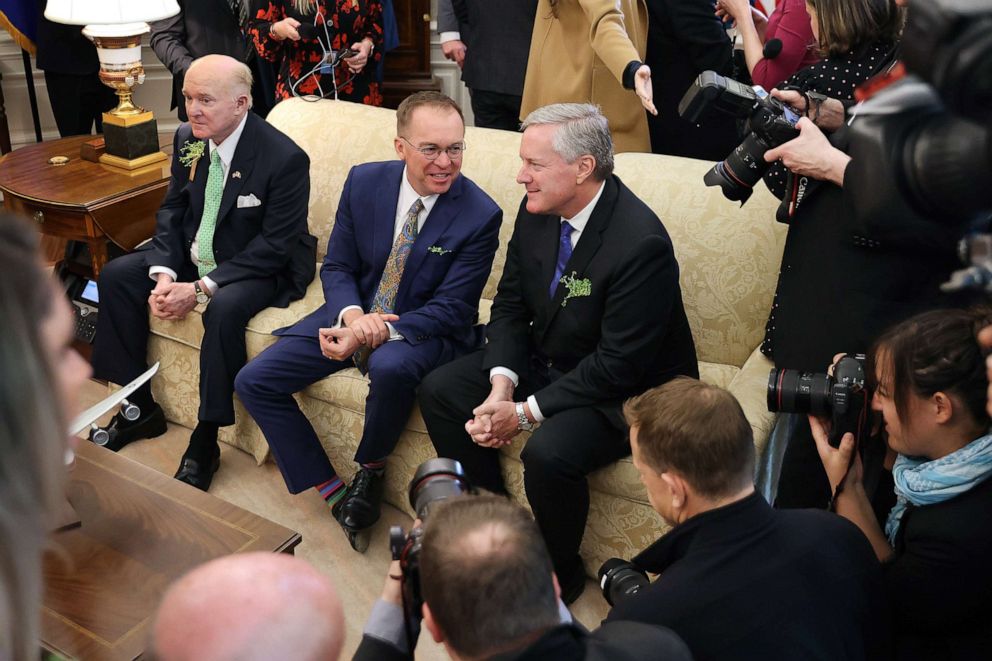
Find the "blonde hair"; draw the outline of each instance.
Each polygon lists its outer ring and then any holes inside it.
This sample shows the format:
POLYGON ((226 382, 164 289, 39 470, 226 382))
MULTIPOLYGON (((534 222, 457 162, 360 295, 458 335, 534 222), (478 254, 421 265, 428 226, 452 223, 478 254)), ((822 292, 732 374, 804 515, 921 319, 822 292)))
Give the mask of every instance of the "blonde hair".
POLYGON ((310 14, 315 12, 318 4, 318 0, 293 0, 293 5, 296 10, 302 14, 310 14))
POLYGON ((24 221, 9 214, 0 214, 0 540, 0 650, 0 659, 30 659, 38 656, 40 602, 42 594, 41 557, 45 542, 63 493, 65 443, 67 424, 53 396, 57 390, 40 328, 52 312, 53 286, 38 257, 38 239, 35 231, 24 221))

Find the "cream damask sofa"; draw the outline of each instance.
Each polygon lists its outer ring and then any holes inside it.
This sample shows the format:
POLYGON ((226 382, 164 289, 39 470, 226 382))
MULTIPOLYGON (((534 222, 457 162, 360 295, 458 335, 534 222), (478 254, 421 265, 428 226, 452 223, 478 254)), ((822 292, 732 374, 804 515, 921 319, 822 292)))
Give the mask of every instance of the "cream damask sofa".
MULTIPOLYGON (((775 201, 762 187, 743 208, 724 199, 718 189, 704 187, 701 178, 711 163, 649 154, 619 154, 615 173, 659 215, 670 233, 680 266, 683 298, 695 340, 702 380, 729 388, 740 401, 752 425, 758 450, 763 450, 773 421, 765 406, 765 388, 770 362, 757 351, 772 298, 784 240, 784 227, 774 222, 775 201)), ((319 238, 319 258, 323 256, 346 173, 356 163, 394 159, 395 113, 389 110, 341 102, 292 100, 279 103, 268 120, 296 141, 311 157, 310 231, 319 238)), ((590 575, 610 556, 628 557, 652 543, 665 528, 651 508, 629 458, 591 475, 591 511, 581 551, 590 575)), ((486 320, 502 267, 523 189, 514 181, 518 166, 519 134, 469 127, 466 136, 467 149, 462 170, 494 198, 504 211, 500 248, 480 305, 481 319, 486 320)), ((170 420, 192 428, 195 424, 197 405, 198 355, 202 329, 198 310, 182 322, 152 320, 151 361, 161 361, 161 371, 153 383, 155 394, 170 420)), ((335 467, 347 476, 355 469, 352 459, 361 432, 367 381, 354 369, 347 369, 309 387, 299 397, 302 408, 313 423, 335 467)), ((406 486, 417 465, 434 454, 421 415, 415 410, 387 469, 386 501, 409 511, 406 486)), ((293 322, 324 303, 318 278, 313 281, 305 297, 285 309, 269 308, 252 319, 246 336, 250 358, 275 341, 270 331, 293 322)), ((258 428, 237 402, 237 425, 222 430, 222 440, 254 455, 259 464, 268 458, 268 447, 258 428)), ((519 454, 527 436, 522 434, 503 451, 503 470, 510 491, 519 502, 526 503, 519 454)))

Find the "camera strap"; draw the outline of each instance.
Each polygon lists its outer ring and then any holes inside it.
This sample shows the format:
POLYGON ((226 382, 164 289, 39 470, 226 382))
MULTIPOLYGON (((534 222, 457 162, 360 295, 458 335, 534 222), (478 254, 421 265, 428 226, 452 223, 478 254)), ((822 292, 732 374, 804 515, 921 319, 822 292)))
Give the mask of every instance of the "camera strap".
POLYGON ((776 221, 785 224, 790 224, 804 201, 809 195, 821 182, 806 176, 795 175, 791 170, 786 170, 786 187, 785 194, 776 212, 776 221))

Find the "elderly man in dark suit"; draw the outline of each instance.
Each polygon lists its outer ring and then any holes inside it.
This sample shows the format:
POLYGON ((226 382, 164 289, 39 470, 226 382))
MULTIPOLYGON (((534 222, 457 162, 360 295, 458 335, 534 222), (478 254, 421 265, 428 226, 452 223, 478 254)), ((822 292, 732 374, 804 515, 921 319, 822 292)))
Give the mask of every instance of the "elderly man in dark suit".
POLYGON ((697 375, 696 355, 679 288, 678 269, 669 236, 657 216, 613 175, 612 143, 606 119, 593 105, 560 103, 535 110, 525 119, 520 154, 523 164, 516 180, 528 191, 519 211, 487 332, 487 347, 433 372, 422 384, 419 403, 437 454, 461 460, 474 485, 497 492, 505 491, 497 451, 521 431, 541 422, 522 452, 527 495, 551 554, 566 602, 576 599, 584 586, 584 572, 578 553, 589 505, 586 475, 630 453, 621 408, 623 400, 679 375, 697 375))
POLYGON ((254 15, 255 0, 177 0, 181 11, 175 16, 151 23, 150 45, 160 60, 173 73, 173 88, 172 107, 177 108, 180 121, 188 121, 183 100, 183 80, 187 70, 194 59, 210 54, 227 55, 247 64, 251 70, 255 83, 252 89, 253 111, 264 118, 275 103, 275 76, 272 66, 258 56, 247 30, 248 22, 254 15))
POLYGON ((475 126, 518 131, 522 93, 537 4, 537 0, 507 0, 499 3, 485 0, 438 0, 437 30, 440 34, 441 48, 446 58, 457 63, 462 70, 462 80, 470 91, 475 126))
POLYGON ((464 146, 464 124, 460 107, 448 97, 436 92, 419 92, 402 101, 397 111, 396 161, 364 164, 352 168, 344 186, 321 275, 326 304, 289 329, 276 332, 284 337, 244 367, 235 384, 240 398, 263 431, 292 494, 314 487, 326 501, 358 550, 363 550, 368 535, 357 535, 378 521, 386 457, 392 452, 410 415, 421 379, 435 367, 479 346, 481 335, 476 324, 479 300, 498 245, 502 212, 493 200, 468 178, 460 175, 464 146), (353 366, 367 372, 371 382, 365 406, 365 426, 355 457, 359 469, 347 490, 329 460, 314 430, 292 395, 325 376, 353 366))
MULTIPOLYGON (((211 55, 195 60, 186 73, 183 91, 190 123, 181 125, 176 133, 170 185, 157 216, 157 231, 150 245, 108 263, 99 278, 101 306, 93 357, 95 376, 123 385, 145 371, 150 314, 159 319, 183 319, 198 304, 207 305, 202 315, 204 332, 200 348, 199 420, 175 477, 206 491, 219 464, 218 427, 234 423, 233 382, 246 360, 245 327, 252 317, 267 306, 284 306, 303 295, 314 274, 316 239, 308 234, 309 158, 293 141, 250 111, 251 74, 247 66, 227 56, 211 55)), ((164 415, 147 384, 129 398, 142 412, 133 422, 119 414, 110 422, 108 447, 116 450, 134 440, 160 435, 166 430, 164 415)))

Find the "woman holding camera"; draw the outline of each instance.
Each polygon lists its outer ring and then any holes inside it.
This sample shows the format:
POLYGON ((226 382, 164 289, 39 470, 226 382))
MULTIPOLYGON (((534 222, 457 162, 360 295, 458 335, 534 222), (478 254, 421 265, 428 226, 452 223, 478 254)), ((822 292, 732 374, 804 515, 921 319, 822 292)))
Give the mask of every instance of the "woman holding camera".
POLYGON ((838 448, 830 447, 823 421, 809 417, 819 455, 833 491, 835 512, 859 526, 885 565, 887 589, 893 611, 897 659, 985 659, 992 648, 992 564, 992 527, 987 524, 992 504, 992 436, 986 402, 988 383, 982 349, 977 338, 978 332, 992 322, 992 311, 937 310, 917 315, 888 331, 878 340, 869 360, 869 374, 874 374, 875 386, 871 407, 883 417, 896 501, 882 526, 875 517, 853 435, 846 433, 838 448))
POLYGON ((0 217, 0 399, 0 545, 0 659, 38 659, 39 621, 42 591, 42 551, 63 500, 68 421, 78 413, 77 391, 90 375, 89 365, 72 349, 73 319, 68 301, 39 261, 37 232, 23 220, 3 213, 0 217))
POLYGON ((381 0, 268 0, 250 23, 250 32, 260 57, 277 64, 276 101, 296 96, 314 96, 344 100, 378 106, 383 102, 379 84, 375 79, 375 68, 382 56, 383 26, 381 0))

